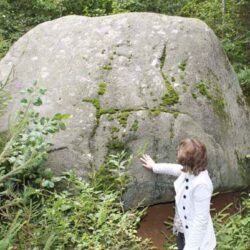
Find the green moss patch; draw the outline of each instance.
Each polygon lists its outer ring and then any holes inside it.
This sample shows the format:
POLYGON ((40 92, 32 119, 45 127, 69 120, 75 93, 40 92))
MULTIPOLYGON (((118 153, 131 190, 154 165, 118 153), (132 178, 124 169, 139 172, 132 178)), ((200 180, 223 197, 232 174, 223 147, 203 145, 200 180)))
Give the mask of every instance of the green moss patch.
POLYGON ((221 90, 216 83, 212 89, 212 90, 209 89, 203 80, 200 81, 195 84, 195 90, 192 94, 193 99, 197 99, 197 94, 199 93, 203 96, 204 96, 209 100, 215 114, 221 118, 226 121, 229 119, 229 116, 225 110, 225 103, 223 95, 221 90))
POLYGON ((113 125, 110 129, 112 134, 119 132, 119 128, 118 128, 114 126, 113 125))
POLYGON ((111 70, 112 68, 111 63, 109 63, 102 66, 103 71, 104 70, 111 70))
POLYGON ((107 83, 103 81, 101 82, 99 82, 98 87, 98 95, 104 95, 104 94, 106 91, 107 83))
POLYGON ((108 151, 111 152, 118 152, 122 151, 126 149, 125 143, 119 140, 120 139, 116 139, 111 141, 107 144, 108 151))
POLYGON ((160 58, 160 70, 162 71, 165 61, 166 55, 166 46, 164 46, 162 54, 160 58))
POLYGON ((187 65, 185 60, 184 62, 180 63, 178 66, 178 67, 181 71, 185 71, 187 65))
POLYGON ((122 127, 126 127, 127 123, 128 115, 129 117, 129 112, 127 111, 121 111, 118 115, 118 120, 122 127))
POLYGON ((82 99, 83 102, 87 102, 92 104, 96 107, 95 108, 99 110, 100 108, 100 100, 96 98, 91 98, 93 99, 89 98, 82 99))
POLYGON ((201 81, 198 82, 195 87, 196 87, 196 88, 200 93, 201 95, 205 96, 209 99, 210 99, 212 98, 210 93, 209 92, 208 88, 205 83, 205 82, 201 80, 201 81))
POLYGON ((162 101, 161 106, 172 105, 178 103, 179 99, 179 97, 177 93, 172 86, 167 77, 164 73, 163 71, 163 67, 165 63, 166 55, 166 46, 164 46, 162 54, 160 58, 160 68, 161 74, 163 78, 165 85, 165 92, 161 99, 162 101))
POLYGON ((139 126, 139 124, 138 120, 134 120, 134 121, 130 129, 130 131, 134 131, 134 132, 138 130, 139 126))
POLYGON ((215 113, 220 117, 227 120, 229 118, 228 115, 225 110, 225 105, 224 98, 221 96, 217 96, 212 98, 212 106, 215 113))
POLYGON ((112 108, 104 109, 101 108, 100 111, 100 115, 107 114, 111 114, 109 115, 114 114, 118 112, 119 112, 120 109, 116 108, 112 108))
POLYGON ((178 103, 179 99, 179 96, 172 86, 170 82, 169 82, 167 78, 162 71, 162 75, 165 83, 165 92, 161 99, 162 101, 161 105, 165 106, 166 105, 172 105, 178 103))
POLYGON ((193 98, 196 99, 197 99, 197 97, 196 93, 193 92, 192 95, 193 98))
POLYGON ((165 109, 167 108, 161 107, 154 107, 156 108, 149 109, 150 113, 154 116, 158 116, 159 115, 163 112, 166 113, 171 113, 176 119, 177 117, 180 113, 181 112, 165 109))
POLYGON ((86 99, 82 99, 82 103, 83 102, 91 103, 96 109, 96 114, 97 124, 99 124, 99 120, 101 115, 100 111, 101 109, 100 104, 100 100, 97 98, 84 98, 86 99))

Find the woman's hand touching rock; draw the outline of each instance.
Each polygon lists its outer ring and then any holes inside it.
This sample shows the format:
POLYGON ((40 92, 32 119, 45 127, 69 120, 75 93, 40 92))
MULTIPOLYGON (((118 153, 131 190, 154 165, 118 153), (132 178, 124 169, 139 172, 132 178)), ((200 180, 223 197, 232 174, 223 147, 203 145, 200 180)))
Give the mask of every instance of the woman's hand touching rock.
POLYGON ((140 162, 141 161, 143 166, 148 169, 152 170, 153 166, 155 163, 154 161, 149 155, 145 154, 140 158, 140 162))

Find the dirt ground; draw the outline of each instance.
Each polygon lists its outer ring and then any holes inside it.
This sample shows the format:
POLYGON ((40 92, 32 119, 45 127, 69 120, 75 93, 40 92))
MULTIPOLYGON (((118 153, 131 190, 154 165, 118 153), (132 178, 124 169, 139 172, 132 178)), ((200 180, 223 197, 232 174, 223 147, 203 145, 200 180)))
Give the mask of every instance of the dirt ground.
MULTIPOLYGON (((174 217, 174 202, 170 202, 168 203, 160 204, 152 206, 148 208, 147 213, 140 223, 138 231, 138 235, 144 238, 150 238, 157 250, 164 250, 163 245, 165 241, 166 237, 171 237, 172 233, 171 228, 167 228, 164 222, 167 221, 172 221, 169 219, 174 217)), ((239 198, 242 191, 240 192, 231 192, 218 194, 212 197, 211 204, 211 213, 217 212, 221 210, 229 204, 233 203, 227 211, 231 213, 236 212, 239 205, 239 198)))

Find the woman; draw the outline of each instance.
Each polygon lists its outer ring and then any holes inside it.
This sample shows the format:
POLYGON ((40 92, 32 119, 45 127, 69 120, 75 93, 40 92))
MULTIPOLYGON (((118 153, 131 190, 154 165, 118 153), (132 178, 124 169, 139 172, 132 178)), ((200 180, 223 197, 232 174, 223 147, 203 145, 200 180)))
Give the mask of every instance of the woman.
POLYGON ((206 169, 207 163, 207 154, 205 145, 196 139, 188 139, 181 140, 177 155, 177 160, 178 164, 160 163, 156 164, 149 155, 143 155, 140 159, 144 167, 151 170, 155 173, 160 174, 166 174, 178 176, 174 184, 176 194, 175 198, 176 206, 176 210, 174 222, 174 229, 177 235, 177 245, 179 250, 215 250, 216 242, 212 220, 210 214, 210 202, 213 190, 213 185, 206 169))

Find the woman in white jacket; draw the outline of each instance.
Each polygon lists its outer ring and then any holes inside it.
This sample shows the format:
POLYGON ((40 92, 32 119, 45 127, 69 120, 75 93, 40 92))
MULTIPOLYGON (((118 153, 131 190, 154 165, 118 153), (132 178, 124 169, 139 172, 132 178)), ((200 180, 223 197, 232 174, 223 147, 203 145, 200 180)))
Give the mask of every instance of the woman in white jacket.
POLYGON ((210 214, 210 202, 213 190, 213 185, 206 169, 207 163, 207 154, 205 145, 196 139, 188 139, 181 140, 177 155, 177 160, 178 164, 162 163, 155 163, 149 155, 143 155, 140 160, 145 168, 149 169, 158 174, 166 174, 173 175, 178 177, 174 183, 174 186, 176 194, 175 198, 176 206, 176 210, 174 222, 174 230, 177 235, 177 242, 178 250, 211 250, 215 249, 216 241, 212 220, 210 214))

